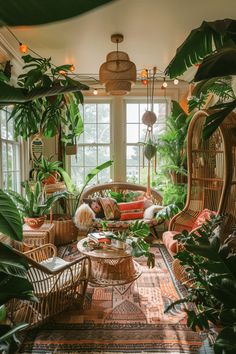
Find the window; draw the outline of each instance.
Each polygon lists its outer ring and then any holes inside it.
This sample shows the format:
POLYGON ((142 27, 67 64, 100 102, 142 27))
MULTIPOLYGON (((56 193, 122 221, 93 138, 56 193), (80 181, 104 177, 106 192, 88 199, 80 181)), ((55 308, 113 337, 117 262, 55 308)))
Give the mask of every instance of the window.
POLYGON ((0 110, 0 172, 0 182, 1 188, 6 189, 11 189, 20 192, 20 182, 21 178, 20 173, 21 168, 20 163, 20 145, 19 141, 14 141, 14 133, 13 120, 8 121, 10 114, 10 108, 4 109, 6 108, 0 110))
MULTIPOLYGON (((81 110, 84 123, 84 133, 79 137, 78 144, 77 155, 71 158, 71 176, 74 183, 79 187, 83 184, 86 176, 90 171, 93 168, 105 162, 111 158, 111 150, 110 146, 111 142, 111 107, 110 103, 98 103, 85 103, 81 110)), ((109 167, 97 175, 97 181, 95 178, 90 182, 93 184, 97 182, 103 183, 108 182, 111 177, 109 167)))
MULTIPOLYGON (((126 178, 128 182, 146 184, 147 180, 147 169, 142 167, 144 163, 147 167, 147 161, 143 159, 143 149, 142 145, 139 145, 138 142, 144 142, 147 129, 147 126, 142 123, 142 117, 145 112, 147 108, 146 103, 140 102, 128 102, 127 100, 126 105, 126 178)), ((153 109, 157 117, 157 121, 153 127, 153 133, 156 138, 165 130, 165 123, 167 111, 167 102, 165 101, 154 103, 154 107, 153 109)))

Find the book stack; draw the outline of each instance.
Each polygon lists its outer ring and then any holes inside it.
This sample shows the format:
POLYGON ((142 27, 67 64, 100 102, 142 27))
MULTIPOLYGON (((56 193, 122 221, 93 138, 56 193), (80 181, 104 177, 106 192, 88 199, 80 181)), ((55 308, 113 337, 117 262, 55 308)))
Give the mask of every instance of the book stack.
POLYGON ((105 232, 93 232, 88 234, 89 241, 91 241, 97 244, 109 244, 111 243, 111 239, 108 237, 113 235, 113 233, 108 231, 107 231, 105 232))

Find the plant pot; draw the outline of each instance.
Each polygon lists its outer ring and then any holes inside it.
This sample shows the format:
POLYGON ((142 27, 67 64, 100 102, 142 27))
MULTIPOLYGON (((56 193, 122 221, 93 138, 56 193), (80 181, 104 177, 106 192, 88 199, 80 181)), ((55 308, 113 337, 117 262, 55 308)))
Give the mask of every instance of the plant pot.
POLYGON ((65 151, 67 155, 76 155, 77 151, 77 146, 76 144, 72 145, 68 145, 68 143, 65 148, 65 151))
POLYGON ((42 183, 46 185, 55 184, 57 183, 57 176, 59 175, 58 172, 52 172, 49 177, 44 179, 42 182, 42 183))
POLYGON ((55 244, 56 246, 68 244, 77 239, 78 233, 78 229, 73 222, 72 218, 70 216, 62 215, 55 215, 54 213, 53 218, 53 223, 55 226, 55 244))
POLYGON ((29 227, 33 229, 37 229, 41 227, 44 223, 46 218, 45 214, 44 216, 32 218, 28 217, 24 217, 24 221, 29 227))

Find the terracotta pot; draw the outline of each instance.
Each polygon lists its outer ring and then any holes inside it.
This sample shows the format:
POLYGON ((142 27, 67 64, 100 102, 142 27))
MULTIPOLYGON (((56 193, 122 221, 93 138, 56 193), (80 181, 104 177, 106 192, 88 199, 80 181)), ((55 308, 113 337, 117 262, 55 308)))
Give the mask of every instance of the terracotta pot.
POLYGON ((57 180, 58 172, 54 172, 50 174, 50 176, 42 181, 44 183, 42 184, 48 185, 52 184, 56 184, 57 180))
POLYGON ((32 218, 28 217, 24 217, 24 221, 29 227, 33 229, 37 229, 41 227, 44 223, 46 218, 46 216, 43 216, 39 217, 32 218))

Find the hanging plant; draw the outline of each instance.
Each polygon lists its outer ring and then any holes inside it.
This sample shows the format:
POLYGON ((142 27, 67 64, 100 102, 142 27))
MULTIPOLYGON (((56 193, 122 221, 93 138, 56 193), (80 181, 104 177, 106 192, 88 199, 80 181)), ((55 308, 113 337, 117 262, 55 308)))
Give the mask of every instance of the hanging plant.
MULTIPOLYGON (((82 84, 78 81, 68 77, 67 75, 70 69, 71 65, 65 65, 54 67, 51 62, 51 58, 35 58, 30 55, 26 55, 22 57, 25 64, 23 68, 26 72, 19 75, 17 83, 19 87, 16 88, 0 80, 0 105, 7 105, 14 104, 10 119, 14 119, 14 125, 15 137, 21 136, 25 139, 39 132, 46 137, 53 137, 60 131, 61 127, 67 127, 67 134, 71 133, 75 137, 78 132, 73 126, 71 131, 68 130, 71 126, 69 119, 72 119, 69 113, 69 107, 65 104, 68 94, 73 97, 77 109, 76 114, 79 115, 79 104, 83 104, 83 96, 80 90, 89 90, 88 86, 82 84)), ((74 105, 74 113, 75 111, 75 104, 74 105)))

